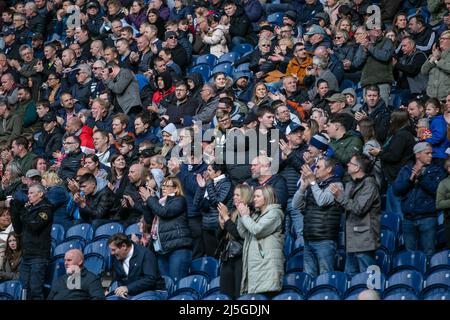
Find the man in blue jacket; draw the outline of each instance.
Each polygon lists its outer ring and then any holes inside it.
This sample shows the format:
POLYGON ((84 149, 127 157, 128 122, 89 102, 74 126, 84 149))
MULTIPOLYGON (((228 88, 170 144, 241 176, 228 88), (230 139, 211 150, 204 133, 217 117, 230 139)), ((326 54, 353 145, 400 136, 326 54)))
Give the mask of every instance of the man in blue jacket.
POLYGON ((432 148, 430 144, 426 142, 419 142, 414 147, 415 161, 408 164, 401 169, 393 185, 393 190, 395 195, 402 197, 401 206, 404 215, 403 224, 403 233, 405 244, 407 250, 418 250, 419 247, 429 257, 434 253, 437 228, 436 195, 436 191, 440 181, 444 179, 446 175, 444 168, 438 165, 432 164, 432 148))

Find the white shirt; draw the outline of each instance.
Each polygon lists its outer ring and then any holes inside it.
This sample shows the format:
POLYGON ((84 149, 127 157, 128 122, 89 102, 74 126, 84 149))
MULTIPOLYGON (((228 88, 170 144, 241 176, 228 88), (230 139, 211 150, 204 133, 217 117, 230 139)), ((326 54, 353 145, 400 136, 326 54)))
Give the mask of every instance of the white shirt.
POLYGON ((123 267, 126 274, 128 277, 129 272, 129 268, 130 260, 133 254, 134 250, 134 245, 132 245, 130 250, 126 258, 123 262, 123 267))

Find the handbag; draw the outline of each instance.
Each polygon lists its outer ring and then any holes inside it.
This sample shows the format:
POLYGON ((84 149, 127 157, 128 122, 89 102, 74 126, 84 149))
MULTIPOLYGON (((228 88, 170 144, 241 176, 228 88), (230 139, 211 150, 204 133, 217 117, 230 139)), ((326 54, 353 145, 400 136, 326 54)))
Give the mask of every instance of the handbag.
POLYGON ((227 260, 231 258, 236 258, 242 256, 242 252, 243 246, 241 242, 231 239, 227 243, 224 254, 226 256, 227 260))

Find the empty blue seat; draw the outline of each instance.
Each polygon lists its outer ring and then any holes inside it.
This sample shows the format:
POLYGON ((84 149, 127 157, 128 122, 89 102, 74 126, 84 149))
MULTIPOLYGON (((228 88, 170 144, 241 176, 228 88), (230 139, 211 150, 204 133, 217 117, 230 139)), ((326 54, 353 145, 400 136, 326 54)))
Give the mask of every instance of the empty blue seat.
POLYGON ((223 62, 228 62, 233 63, 239 58, 240 54, 236 52, 229 52, 220 56, 219 61, 218 59, 218 64, 225 63, 223 62))
POLYGON ((303 260, 304 256, 303 253, 299 253, 289 258, 286 263, 286 273, 297 272, 302 272, 303 270, 303 260))
POLYGON ((450 300, 450 290, 448 287, 447 289, 441 288, 435 288, 428 290, 423 294, 421 298, 424 300, 450 300))
POLYGON ((94 232, 92 227, 90 224, 86 223, 82 223, 73 226, 68 229, 65 236, 65 241, 74 239, 83 240, 86 242, 88 242, 92 240, 94 232))
POLYGON ((130 225, 126 228, 125 233, 126 235, 131 236, 133 234, 140 236, 141 234, 139 226, 139 223, 135 223, 135 224, 130 225))
POLYGON ((197 65, 190 70, 189 74, 197 73, 201 75, 205 83, 206 82, 207 82, 211 75, 211 67, 207 64, 201 64, 197 65))
POLYGON ((187 293, 183 294, 180 294, 172 297, 168 300, 198 300, 198 297, 191 295, 187 293))
POLYGON ((273 298, 272 300, 304 300, 303 297, 303 296, 296 292, 282 292, 273 298))
POLYGON ((59 258, 50 262, 47 268, 44 283, 44 287, 48 288, 52 288, 51 287, 54 281, 64 274, 65 274, 64 260, 63 258, 59 258))
POLYGON ((386 291, 383 295, 383 300, 418 300, 418 298, 416 294, 412 291, 407 289, 402 288, 398 288, 398 289, 390 291, 386 291))
POLYGON ((393 273, 399 270, 408 269, 417 270, 423 274, 426 270, 426 263, 427 265, 426 257, 424 253, 420 251, 404 251, 396 254, 393 259, 392 268, 392 273, 393 273))
POLYGON ((20 281, 16 280, 11 280, 0 283, 0 300, 21 300, 22 294, 22 286, 20 281))
POLYGON ((450 265, 450 250, 445 250, 435 254, 431 257, 429 267, 429 271, 431 272, 435 270, 443 268, 447 270, 450 265))
POLYGON ((191 275, 184 278, 180 279, 176 285, 175 292, 174 290, 174 295, 182 294, 187 292, 197 297, 197 299, 204 295, 208 288, 208 280, 206 276, 200 275, 191 275))
POLYGON ((162 297, 160 293, 159 292, 151 291, 148 291, 141 293, 131 298, 133 299, 130 300, 162 300, 162 297))
POLYGON ((215 66, 211 72, 211 76, 212 76, 217 73, 223 73, 231 77, 233 72, 233 68, 231 63, 227 62, 223 63, 221 63, 215 66))
POLYGON ((53 254, 53 258, 64 258, 65 253, 70 250, 73 249, 79 249, 83 251, 84 244, 82 241, 78 240, 70 240, 59 244, 54 250, 53 254))
POLYGON ((380 267, 384 274, 389 274, 390 270, 390 257, 389 253, 384 250, 376 250, 375 257, 376 264, 380 267))
POLYGON ((381 225, 386 228, 393 232, 396 236, 399 234, 401 230, 402 218, 397 214, 389 212, 383 212, 381 216, 381 225))
POLYGON ((232 51, 235 52, 239 53, 241 56, 245 54, 253 51, 254 50, 254 46, 250 44, 246 43, 242 43, 242 44, 237 45, 232 48, 232 51))
POLYGON ((219 293, 220 291, 220 276, 217 277, 211 280, 208 286, 208 289, 207 292, 203 295, 208 296, 215 293, 219 293))
POLYGON ((205 296, 202 300, 231 300, 231 299, 228 295, 220 293, 213 293, 213 294, 205 296))
POLYGON ((313 281, 312 277, 309 275, 303 272, 296 272, 292 273, 288 273, 284 275, 283 284, 283 290, 290 290, 297 292, 302 295, 306 296, 310 288, 313 281))
POLYGON ((107 223, 100 226, 95 230, 94 238, 94 242, 95 241, 102 239, 108 239, 113 235, 117 233, 122 233, 124 230, 122 224, 121 224, 117 222, 110 222, 112 223, 107 223))
POLYGON ((100 276, 105 269, 105 261, 102 255, 90 255, 84 258, 84 265, 86 269, 93 273, 100 276))
POLYGON ((424 282, 424 290, 429 290, 432 288, 445 288, 450 289, 450 270, 441 269, 435 271, 427 276, 424 282))
POLYGON ((278 12, 271 14, 267 16, 267 21, 272 24, 277 24, 275 25, 281 26, 283 23, 283 19, 284 13, 282 12, 278 12))
POLYGON ((268 300, 268 299, 265 295, 261 294, 246 294, 248 295, 243 295, 238 298, 237 300, 258 300, 262 301, 264 300, 268 300))
POLYGON ((310 291, 316 291, 323 288, 332 289, 339 293, 341 297, 346 290, 348 283, 348 278, 345 272, 340 272, 336 271, 334 272, 330 272, 321 274, 316 278, 310 291))
POLYGON ((112 260, 109 248, 107 244, 108 239, 101 239, 90 243, 86 245, 86 246, 83 251, 86 259, 90 256, 99 256, 103 257, 104 263, 104 268, 107 270, 111 270, 112 266, 112 260))
POLYGON ((209 281, 219 276, 219 262, 217 259, 210 257, 202 257, 196 259, 191 262, 190 269, 190 274, 199 274, 207 277, 209 281))
POLYGON ((248 71, 248 72, 250 71, 249 67, 249 63, 243 63, 241 64, 235 68, 235 72, 244 72, 248 71))
POLYGON ((341 296, 336 291, 325 288, 322 288, 312 293, 308 298, 308 300, 341 300, 341 296))
POLYGON ((198 57, 195 63, 195 65, 205 64, 209 65, 212 69, 217 63, 217 58, 215 55, 211 54, 206 54, 198 57))
POLYGON ((415 270, 400 270, 389 277, 388 281, 386 283, 386 290, 391 291, 397 288, 404 288, 412 290, 417 294, 419 294, 422 288, 423 278, 421 273, 415 270))
POLYGON ((387 229, 382 229, 381 232, 380 236, 381 238, 381 248, 386 250, 391 254, 392 254, 396 247, 395 238, 395 236, 393 232, 387 229))
POLYGON ((65 234, 65 230, 63 226, 59 224, 54 224, 52 225, 51 234, 51 238, 55 240, 56 244, 58 244, 64 241, 65 234))
POLYGON ((373 286, 372 289, 383 291, 385 286, 385 277, 383 273, 379 274, 379 279, 373 278, 372 277, 376 276, 372 273, 362 272, 353 276, 349 283, 349 286, 346 292, 346 295, 355 290, 361 288, 366 290, 369 286, 373 286), (369 276, 371 276, 370 280, 369 276))

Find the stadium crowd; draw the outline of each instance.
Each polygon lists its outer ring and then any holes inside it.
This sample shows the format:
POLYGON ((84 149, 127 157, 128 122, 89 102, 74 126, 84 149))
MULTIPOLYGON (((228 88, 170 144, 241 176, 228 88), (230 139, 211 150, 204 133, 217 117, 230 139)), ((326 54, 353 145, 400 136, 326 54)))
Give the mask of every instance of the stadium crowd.
POLYGON ((220 291, 232 297, 260 292, 271 298, 282 289, 286 261, 293 248, 303 250, 303 271, 312 277, 338 269, 335 258, 342 245, 345 251, 344 271, 351 277, 376 264, 375 254, 381 247, 381 213, 401 217, 404 250, 422 251, 429 260, 439 249, 450 248, 450 159, 450 0, 271 0, 146 0, 0 0, 0 177, 0 281, 19 279, 29 299, 105 299, 101 279, 83 266, 83 250, 71 249, 64 254, 66 272, 45 293, 44 284, 53 253, 52 224, 62 225, 65 231, 76 225, 88 222, 95 230, 109 222, 120 222, 125 228, 138 223, 141 230, 128 236, 117 232, 106 241, 112 257, 112 278, 118 286, 106 292, 111 299, 129 298, 146 291, 164 288, 164 279, 180 280, 188 275, 192 260, 208 255, 220 260, 220 291), (82 290, 68 290, 65 285, 73 272, 82 275, 82 290), (441 228, 445 237, 441 243, 437 233, 441 228))

